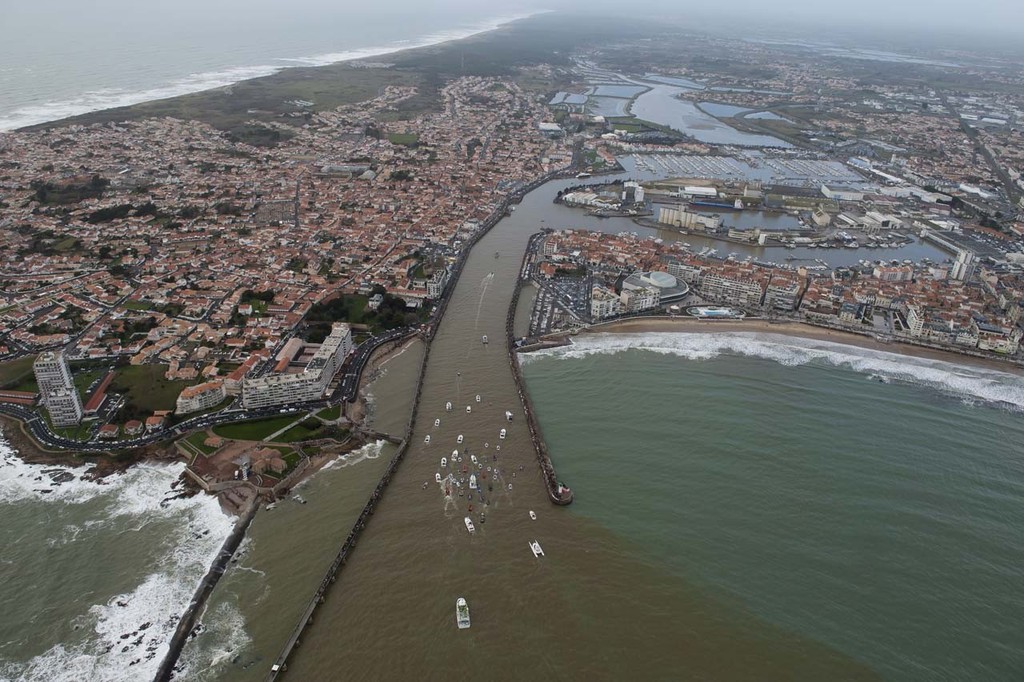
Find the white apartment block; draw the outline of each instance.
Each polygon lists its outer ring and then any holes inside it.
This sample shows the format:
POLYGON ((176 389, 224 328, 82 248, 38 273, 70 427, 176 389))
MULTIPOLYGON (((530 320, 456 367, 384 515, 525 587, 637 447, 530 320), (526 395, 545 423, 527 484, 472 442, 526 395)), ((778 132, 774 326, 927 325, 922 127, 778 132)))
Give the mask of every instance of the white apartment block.
POLYGON ((276 374, 260 378, 243 380, 242 390, 243 408, 248 409, 256 409, 286 404, 316 400, 321 398, 346 357, 354 349, 349 324, 335 323, 331 333, 324 341, 302 373, 294 374, 276 374))
POLYGON ((707 298, 719 302, 748 307, 759 307, 764 293, 760 284, 750 281, 733 279, 714 274, 706 274, 700 284, 700 293, 707 298))
POLYGON ((83 410, 80 398, 74 384, 68 362, 63 352, 48 351, 39 355, 32 365, 40 394, 54 425, 62 427, 76 425, 82 421, 83 410))
POLYGON ((205 410, 216 406, 224 400, 227 394, 223 380, 215 380, 194 386, 187 387, 181 391, 176 402, 176 414, 184 414, 205 410))
POLYGON ((595 286, 592 291, 591 306, 591 317, 595 320, 599 320, 621 314, 623 309, 620 299, 613 291, 599 286, 595 286))

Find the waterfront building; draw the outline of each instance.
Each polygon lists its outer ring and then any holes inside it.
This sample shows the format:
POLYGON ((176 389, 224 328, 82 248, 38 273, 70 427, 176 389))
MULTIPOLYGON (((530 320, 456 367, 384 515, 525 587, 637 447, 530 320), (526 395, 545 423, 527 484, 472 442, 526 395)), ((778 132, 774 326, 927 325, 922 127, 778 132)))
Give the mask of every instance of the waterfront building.
POLYGON ((659 289, 652 287, 639 287, 630 289, 623 289, 620 298, 621 304, 624 312, 629 313, 634 313, 652 309, 658 306, 661 302, 660 298, 659 289))
POLYGON ((656 293, 657 302, 649 307, 676 302, 684 298, 689 292, 689 287, 685 282, 681 282, 668 272, 658 271, 632 273, 622 283, 623 293, 632 290, 649 289, 656 293))
POLYGON ((596 285, 592 289, 591 306, 591 318, 594 320, 599 320, 618 315, 623 312, 623 308, 621 300, 612 290, 596 285))
POLYGON ((675 207, 663 207, 659 208, 658 222, 685 229, 696 229, 713 231, 718 229, 721 224, 721 217, 717 215, 709 216, 687 211, 681 206, 675 207))
POLYGON ((444 268, 438 268, 427 282, 427 292, 428 298, 437 299, 441 296, 448 281, 448 271, 444 268))
POLYGON ((755 307, 760 306, 764 295, 764 291, 759 283, 750 280, 736 279, 712 273, 706 273, 701 281, 699 291, 706 298, 719 302, 746 307, 755 307))
POLYGON ((959 249, 957 257, 952 267, 950 278, 961 281, 968 281, 973 275, 975 268, 974 259, 975 261, 974 253, 965 249, 959 249))
POLYGON ((255 409, 316 400, 321 398, 346 357, 353 349, 351 330, 349 324, 335 323, 331 332, 301 373, 293 374, 272 374, 268 376, 243 380, 242 385, 243 406, 247 409, 255 409))
POLYGON ((221 403, 227 395, 223 380, 215 380, 184 388, 176 400, 176 414, 184 414, 209 409, 221 403))
POLYGON ((74 384, 68 362, 63 352, 48 351, 39 355, 32 365, 42 401, 49 413, 53 425, 61 427, 72 426, 80 423, 83 416, 83 409, 80 398, 74 384))

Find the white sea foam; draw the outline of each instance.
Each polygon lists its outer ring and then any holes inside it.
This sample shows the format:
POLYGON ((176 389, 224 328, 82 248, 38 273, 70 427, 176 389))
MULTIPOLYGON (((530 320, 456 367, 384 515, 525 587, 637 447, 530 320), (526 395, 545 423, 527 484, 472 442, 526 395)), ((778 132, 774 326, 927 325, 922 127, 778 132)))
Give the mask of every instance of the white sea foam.
POLYGON ((1018 411, 1024 411, 1024 379, 1014 374, 930 359, 907 356, 821 340, 765 333, 731 332, 716 334, 666 332, 641 334, 597 334, 578 337, 572 345, 522 355, 523 362, 530 363, 543 357, 568 359, 638 350, 678 356, 691 360, 707 360, 729 353, 767 359, 788 366, 802 365, 818 362, 851 369, 888 381, 897 381, 923 385, 971 403, 987 403, 1018 411))
POLYGON ((402 50, 427 46, 465 38, 495 29, 505 24, 537 14, 533 12, 500 17, 458 29, 433 33, 414 41, 397 41, 389 45, 303 57, 274 59, 268 64, 232 67, 213 71, 190 74, 167 83, 144 90, 128 90, 109 88, 87 92, 70 99, 20 107, 0 115, 0 131, 10 130, 96 111, 178 96, 231 85, 244 80, 271 75, 287 68, 322 66, 340 62, 383 56, 402 50))
POLYGON ((351 452, 345 454, 331 461, 321 468, 321 472, 334 468, 343 468, 356 465, 364 461, 379 458, 387 442, 383 440, 378 440, 373 443, 369 443, 351 452))
MULTIPOLYGON (((33 465, 22 462, 5 442, 0 443, 0 504, 30 503, 40 506, 40 517, 45 517, 48 505, 99 505, 81 525, 70 525, 56 532, 60 540, 50 545, 56 553, 52 563, 60 566, 60 547, 77 541, 80 531, 134 532, 159 519, 173 529, 158 554, 136 564, 139 582, 135 588, 96 605, 84 601, 74 623, 90 633, 82 642, 58 644, 27 662, 4 662, 0 667, 0 679, 43 680, 131 680, 152 678, 168 646, 168 642, 195 589, 233 527, 233 519, 223 513, 216 499, 205 495, 175 500, 172 487, 185 466, 142 463, 101 484, 81 479, 82 469, 33 465), (72 480, 56 486, 41 471, 60 470, 75 476, 72 480)), ((121 565, 110 570, 129 571, 133 568, 121 565)))

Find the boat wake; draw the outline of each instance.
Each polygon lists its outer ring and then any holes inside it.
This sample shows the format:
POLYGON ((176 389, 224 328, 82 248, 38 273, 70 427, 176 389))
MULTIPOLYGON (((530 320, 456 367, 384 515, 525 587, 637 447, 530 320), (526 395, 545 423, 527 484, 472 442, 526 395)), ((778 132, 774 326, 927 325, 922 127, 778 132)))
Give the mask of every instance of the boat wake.
POLYGON ((483 278, 482 285, 475 321, 475 328, 477 328, 479 324, 479 320, 482 310, 482 305, 489 286, 494 278, 494 273, 492 272, 483 278))
POLYGON ((595 334, 577 338, 572 345, 521 355, 523 363, 537 362, 544 358, 576 359, 601 354, 613 354, 637 350, 677 356, 691 360, 707 360, 730 354, 762 358, 789 366, 823 363, 867 374, 868 378, 885 383, 898 382, 922 385, 955 397, 969 404, 988 404, 1015 411, 1024 411, 1024 379, 1014 374, 937 360, 908 356, 821 340, 758 332, 736 332, 719 334, 657 332, 644 334, 595 334))

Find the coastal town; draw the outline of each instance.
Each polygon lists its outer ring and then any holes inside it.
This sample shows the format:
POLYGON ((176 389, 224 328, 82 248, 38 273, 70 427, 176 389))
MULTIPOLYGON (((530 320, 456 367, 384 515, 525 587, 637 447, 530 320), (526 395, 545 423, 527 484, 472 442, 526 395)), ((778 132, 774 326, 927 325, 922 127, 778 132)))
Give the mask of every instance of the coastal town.
MULTIPOLYGON (((555 198, 574 215, 538 224, 524 273, 537 294, 524 346, 624 317, 643 315, 796 321, 940 349, 1016 361, 1021 339, 1024 243, 1020 76, 1003 70, 985 75, 984 87, 948 92, 910 81, 901 64, 888 83, 865 88, 857 59, 835 54, 813 68, 793 48, 741 42, 724 72, 686 66, 694 47, 680 47, 680 66, 665 67, 665 46, 627 51, 616 45, 583 50, 567 63, 519 66, 513 77, 460 76, 438 87, 436 106, 420 108, 417 85, 387 84, 371 99, 322 110, 304 99, 288 102, 289 114, 257 116, 238 131, 171 117, 57 126, 0 134, 0 247, 17 257, 4 263, 0 304, 0 407, 50 448, 110 453, 174 439, 205 485, 250 475, 254 461, 273 487, 309 453, 288 447, 227 467, 201 466, 257 417, 269 422, 266 429, 249 428, 248 439, 331 443, 354 427, 343 407, 357 399, 362 367, 378 346, 429 333, 464 250, 506 210, 505 201, 528 184, 563 169, 576 179, 555 198), (761 65, 755 76, 739 77, 741 64, 761 65)), ((959 79, 980 75, 980 64, 925 63, 924 69, 953 70, 959 79)))

